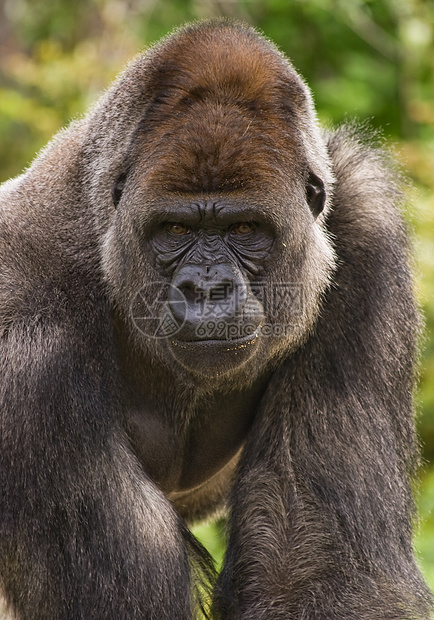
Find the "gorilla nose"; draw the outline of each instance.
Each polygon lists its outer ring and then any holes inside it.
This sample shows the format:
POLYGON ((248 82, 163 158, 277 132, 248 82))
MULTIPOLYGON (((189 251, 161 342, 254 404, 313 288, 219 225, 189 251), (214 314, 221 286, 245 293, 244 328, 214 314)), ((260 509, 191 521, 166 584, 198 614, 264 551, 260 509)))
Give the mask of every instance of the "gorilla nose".
POLYGON ((215 320, 226 321, 242 313, 247 294, 246 287, 242 273, 234 266, 227 263, 212 265, 185 265, 178 269, 173 278, 169 292, 169 306, 174 318, 179 324, 186 323, 186 327, 194 329, 203 322, 209 320, 215 320))

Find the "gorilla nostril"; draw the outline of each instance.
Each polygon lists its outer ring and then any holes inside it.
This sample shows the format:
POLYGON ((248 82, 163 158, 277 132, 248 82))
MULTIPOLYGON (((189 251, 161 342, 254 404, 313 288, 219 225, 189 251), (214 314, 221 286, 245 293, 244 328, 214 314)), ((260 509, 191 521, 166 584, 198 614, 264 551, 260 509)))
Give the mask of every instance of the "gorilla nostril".
POLYGON ((215 273, 210 276, 203 278, 203 274, 199 274, 197 280, 190 278, 176 283, 176 287, 182 294, 188 304, 199 303, 206 301, 221 301, 226 299, 232 295, 235 291, 234 279, 218 279, 219 274, 215 269, 215 273))
POLYGON ((190 280, 179 283, 177 287, 181 292, 184 296, 187 302, 190 303, 194 302, 197 295, 197 285, 193 281, 190 280))
POLYGON ((193 337, 196 329, 201 327, 205 321, 233 322, 235 317, 239 318, 242 314, 248 293, 248 288, 243 279, 243 275, 232 263, 203 264, 186 264, 181 266, 174 275, 168 297, 170 311, 177 322, 184 325, 184 337, 193 337))

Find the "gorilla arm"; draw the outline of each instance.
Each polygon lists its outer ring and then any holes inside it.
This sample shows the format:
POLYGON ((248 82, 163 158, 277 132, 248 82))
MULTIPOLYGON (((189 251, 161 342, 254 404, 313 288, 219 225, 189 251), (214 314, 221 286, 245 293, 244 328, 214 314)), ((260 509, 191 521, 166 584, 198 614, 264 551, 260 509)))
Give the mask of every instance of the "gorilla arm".
POLYGON ((70 309, 61 316, 58 290, 57 301, 53 299, 47 314, 10 325, 0 338, 0 414, 2 418, 0 460, 0 495, 2 502, 0 517, 0 549, 3 559, 0 580, 8 601, 22 618, 93 618, 191 618, 188 556, 182 528, 169 502, 138 466, 114 420, 116 401, 116 381, 113 377, 113 358, 109 360, 110 335, 103 311, 98 315, 88 301, 75 316, 70 309))
POLYGON ((375 151, 364 149, 342 131, 330 139, 329 146, 335 161, 337 180, 334 209, 328 219, 328 228, 334 237, 339 266, 313 335, 295 355, 288 358, 272 380, 242 457, 239 477, 232 495, 231 532, 225 566, 217 589, 216 608, 222 618, 271 619, 297 618, 347 620, 391 620, 429 617, 429 599, 412 557, 410 524, 413 507, 407 474, 415 468, 410 455, 414 453, 411 394, 416 318, 406 256, 406 244, 398 214, 393 205, 396 200, 396 185, 375 151))

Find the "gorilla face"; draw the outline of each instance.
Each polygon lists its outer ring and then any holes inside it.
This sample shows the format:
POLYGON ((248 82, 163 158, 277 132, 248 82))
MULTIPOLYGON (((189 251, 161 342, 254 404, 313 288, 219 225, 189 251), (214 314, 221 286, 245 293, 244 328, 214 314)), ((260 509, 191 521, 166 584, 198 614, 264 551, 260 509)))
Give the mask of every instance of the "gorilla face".
POLYGON ((264 319, 264 305, 253 292, 251 284, 263 271, 267 259, 271 254, 274 242, 274 233, 252 209, 236 209, 217 199, 206 199, 165 211, 164 221, 152 227, 149 244, 154 263, 172 278, 168 296, 168 309, 174 322, 179 327, 176 333, 169 341, 170 351, 183 366, 201 373, 220 372, 242 364, 256 352, 260 337, 260 329, 264 319))
MULTIPOLYGON (((330 175, 326 153, 316 158, 309 134, 313 125, 307 90, 294 71, 288 74, 288 66, 274 63, 275 77, 266 73, 253 85, 248 64, 232 67, 226 57, 222 77, 208 66, 183 67, 171 74, 170 56, 164 66, 154 68, 152 96, 133 136, 123 168, 111 191, 117 214, 105 242, 105 265, 116 303, 131 308, 131 291, 142 291, 140 299, 146 307, 158 296, 158 342, 152 343, 159 356, 168 354, 185 368, 198 374, 213 375, 234 371, 254 359, 250 367, 255 374, 263 363, 301 343, 315 322, 321 297, 327 286, 333 266, 333 252, 324 228, 323 215, 330 175)), ((177 65, 184 61, 174 49, 177 65)), ((141 309, 133 307, 133 315, 140 316, 141 309)))
MULTIPOLYGON (((147 273, 152 269, 152 276, 146 276, 146 287, 138 285, 142 294, 140 300, 149 306, 155 296, 160 296, 153 336, 158 332, 158 344, 186 369, 200 375, 212 376, 235 370, 256 356, 255 369, 260 367, 263 359, 269 360, 281 349, 286 350, 304 337, 315 318, 320 295, 327 283, 327 269, 332 262, 326 241, 316 220, 324 205, 325 197, 324 184, 316 175, 310 174, 301 188, 293 187, 286 209, 294 214, 290 226, 282 226, 275 214, 277 208, 282 209, 282 196, 272 199, 272 185, 268 198, 252 192, 251 197, 236 192, 199 194, 171 193, 165 200, 157 199, 149 206, 149 187, 146 175, 135 178, 136 170, 129 179, 124 177, 114 187, 120 222, 132 220, 130 227, 136 231, 142 266, 135 269, 147 273), (299 285, 307 269, 314 293, 307 304, 305 298, 306 288, 299 285), (282 253, 288 256, 289 267, 282 269, 282 253), (148 284, 153 280, 163 289, 159 291, 148 284)), ((136 325, 143 310, 133 307, 136 325)))

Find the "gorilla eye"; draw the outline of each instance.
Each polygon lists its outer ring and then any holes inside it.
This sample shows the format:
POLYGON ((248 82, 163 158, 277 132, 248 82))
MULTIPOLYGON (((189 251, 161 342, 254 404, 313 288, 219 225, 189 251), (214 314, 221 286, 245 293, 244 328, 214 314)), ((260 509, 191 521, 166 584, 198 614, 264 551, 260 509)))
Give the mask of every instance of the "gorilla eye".
POLYGON ((240 235, 244 235, 249 233, 253 231, 255 228, 253 224, 249 222, 239 222, 235 224, 230 228, 230 232, 233 234, 240 235))
POLYGON ((185 235, 190 233, 190 228, 180 223, 171 223, 167 225, 167 231, 175 235, 185 235))

